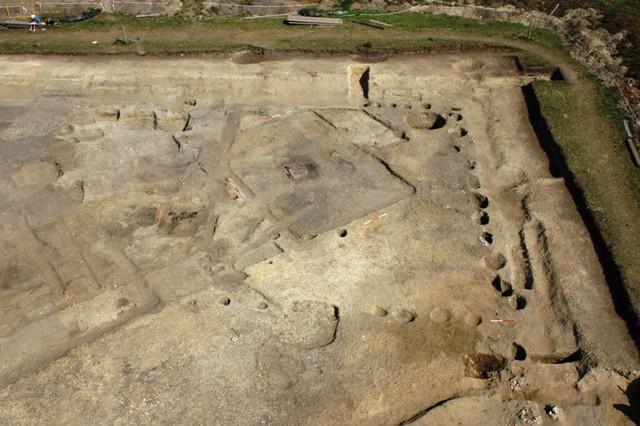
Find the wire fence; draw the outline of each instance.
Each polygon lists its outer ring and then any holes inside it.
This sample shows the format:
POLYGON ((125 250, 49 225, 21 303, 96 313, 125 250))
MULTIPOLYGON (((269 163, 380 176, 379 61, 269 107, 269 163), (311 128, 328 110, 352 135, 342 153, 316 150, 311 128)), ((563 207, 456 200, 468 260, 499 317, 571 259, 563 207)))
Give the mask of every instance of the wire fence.
POLYGON ((132 5, 143 6, 155 8, 165 8, 173 3, 171 0, 150 0, 146 1, 124 0, 96 0, 94 1, 74 1, 52 2, 47 1, 30 3, 26 2, 22 4, 0 4, 0 12, 4 12, 5 15, 10 18, 20 18, 27 17, 31 14, 37 12, 44 12, 53 9, 57 12, 76 10, 89 7, 97 7, 107 11, 118 12, 128 12, 127 6, 132 5))
POLYGON ((203 2, 201 4, 204 6, 229 7, 237 8, 260 9, 266 9, 289 8, 300 8, 314 6, 320 5, 318 3, 308 4, 295 4, 273 5, 250 5, 227 3, 203 2))

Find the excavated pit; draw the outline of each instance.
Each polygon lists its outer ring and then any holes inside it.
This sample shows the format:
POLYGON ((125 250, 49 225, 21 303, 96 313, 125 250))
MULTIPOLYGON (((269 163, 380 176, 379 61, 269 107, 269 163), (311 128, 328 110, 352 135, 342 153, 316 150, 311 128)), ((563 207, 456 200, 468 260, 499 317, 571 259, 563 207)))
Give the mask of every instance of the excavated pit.
POLYGON ((627 412, 633 398, 625 393, 639 367, 636 347, 623 320, 608 259, 552 139, 527 85, 532 79, 511 58, 496 51, 388 57, 365 64, 343 56, 264 60, 262 52, 250 51, 227 58, 124 58, 4 57, 0 69, 0 272, 0 424, 352 424, 595 424, 632 424, 627 412))

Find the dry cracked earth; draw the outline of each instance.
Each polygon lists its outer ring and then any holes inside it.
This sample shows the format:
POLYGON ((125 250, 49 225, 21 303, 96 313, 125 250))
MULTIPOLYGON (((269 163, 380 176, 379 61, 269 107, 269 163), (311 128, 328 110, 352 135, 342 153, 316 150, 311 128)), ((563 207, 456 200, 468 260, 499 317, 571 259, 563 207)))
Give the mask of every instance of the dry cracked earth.
POLYGON ((146 424, 295 425, 476 425, 632 425, 639 355, 623 321, 618 317, 590 237, 562 178, 554 177, 529 119, 522 86, 543 75, 522 75, 512 58, 496 52, 483 52, 394 57, 370 64, 352 57, 293 57, 256 62, 252 56, 178 58, 3 57, 0 66, 0 387, 0 424, 121 425, 146 424))

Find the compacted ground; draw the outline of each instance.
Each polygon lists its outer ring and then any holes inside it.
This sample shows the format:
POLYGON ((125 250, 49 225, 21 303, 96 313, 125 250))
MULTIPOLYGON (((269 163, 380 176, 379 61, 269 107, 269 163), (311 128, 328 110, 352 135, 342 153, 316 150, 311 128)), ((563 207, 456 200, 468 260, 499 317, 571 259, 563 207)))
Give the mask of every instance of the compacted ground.
POLYGON ((591 240, 563 180, 554 177, 529 121, 521 87, 539 76, 521 75, 512 58, 493 52, 396 57, 369 63, 357 57, 299 57, 261 62, 249 52, 228 57, 172 58, 125 58, 3 57, 0 71, 0 424, 430 424, 631 424, 639 356, 623 321, 617 316, 591 240))

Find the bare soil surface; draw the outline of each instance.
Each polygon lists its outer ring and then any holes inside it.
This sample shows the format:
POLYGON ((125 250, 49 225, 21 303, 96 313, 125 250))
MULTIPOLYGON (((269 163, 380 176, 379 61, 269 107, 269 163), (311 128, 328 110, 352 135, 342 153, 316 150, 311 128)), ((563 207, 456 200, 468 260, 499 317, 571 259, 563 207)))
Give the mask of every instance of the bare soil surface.
POLYGON ((616 313, 593 244, 562 178, 551 177, 547 158, 530 123, 521 87, 539 76, 521 75, 512 59, 492 52, 403 56, 366 64, 349 57, 303 58, 257 62, 238 56, 207 58, 125 58, 3 57, 0 87, 0 424, 436 424, 633 424, 634 385, 639 365, 636 346, 616 313))

